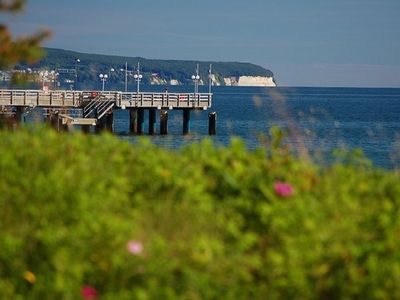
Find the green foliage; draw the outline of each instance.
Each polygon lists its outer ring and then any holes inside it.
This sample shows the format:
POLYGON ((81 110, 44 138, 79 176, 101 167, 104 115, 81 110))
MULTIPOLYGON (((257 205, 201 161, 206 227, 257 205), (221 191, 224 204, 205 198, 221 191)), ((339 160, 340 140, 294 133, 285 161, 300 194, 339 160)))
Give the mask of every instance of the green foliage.
MULTIPOLYGON (((0 70, 2 70, 13 67, 16 63, 22 63, 31 64, 36 62, 42 57, 44 53, 40 45, 43 40, 49 36, 50 32, 46 30, 42 30, 33 35, 29 36, 14 38, 6 25, 0 23, 0 70)), ((0 12, 9 12, 16 13, 22 10, 25 5, 26 0, 0 0, 0 12)), ((20 74, 16 74, 12 79, 13 83, 22 83, 26 82, 26 78, 20 74)))
POLYGON ((399 175, 395 172, 377 170, 355 158, 346 157, 346 162, 324 168, 293 158, 288 149, 276 142, 283 137, 277 130, 268 150, 247 151, 241 140, 233 140, 230 147, 216 148, 208 139, 175 152, 159 148, 144 140, 132 145, 110 135, 58 134, 48 129, 27 128, 14 132, 0 131, 0 299, 79 299, 83 286, 94 287, 101 299, 398 299, 400 276, 400 194, 399 175), (285 191, 279 190, 277 182, 285 183, 291 188, 285 191))
POLYGON ((14 12, 14 13, 19 11, 24 8, 25 0, 0 0, 0 11, 5 11, 14 12))

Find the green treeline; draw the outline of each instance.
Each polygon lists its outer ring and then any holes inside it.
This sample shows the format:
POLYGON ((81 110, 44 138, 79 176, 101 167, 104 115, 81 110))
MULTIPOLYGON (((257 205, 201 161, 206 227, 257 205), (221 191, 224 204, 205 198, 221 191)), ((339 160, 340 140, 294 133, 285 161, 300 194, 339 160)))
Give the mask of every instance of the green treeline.
POLYGON ((146 138, 133 145, 110 135, 59 134, 49 129, 27 128, 13 132, 0 130, 0 299, 9 299, 150 299, 399 299, 400 265, 400 180, 398 172, 375 169, 360 156, 347 154, 331 166, 323 167, 306 160, 293 157, 285 146, 281 146, 281 132, 275 132, 272 139, 267 139, 268 148, 248 152, 241 141, 233 140, 230 147, 216 147, 208 140, 173 151, 154 146, 146 138))

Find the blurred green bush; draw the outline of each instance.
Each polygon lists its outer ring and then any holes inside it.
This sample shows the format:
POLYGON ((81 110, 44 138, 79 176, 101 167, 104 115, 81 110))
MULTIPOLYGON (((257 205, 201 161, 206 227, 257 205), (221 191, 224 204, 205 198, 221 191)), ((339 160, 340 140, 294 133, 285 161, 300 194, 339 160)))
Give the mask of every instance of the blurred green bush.
POLYGON ((305 160, 294 158, 279 142, 281 135, 276 132, 268 150, 247 151, 241 141, 233 140, 231 146, 224 148, 213 146, 209 140, 175 151, 158 148, 145 139, 133 145, 110 135, 59 134, 49 129, 27 128, 14 132, 0 131, 0 299, 304 299, 400 299, 400 175, 394 171, 384 171, 372 167, 361 156, 346 156, 343 160, 328 167, 322 167, 305 160))

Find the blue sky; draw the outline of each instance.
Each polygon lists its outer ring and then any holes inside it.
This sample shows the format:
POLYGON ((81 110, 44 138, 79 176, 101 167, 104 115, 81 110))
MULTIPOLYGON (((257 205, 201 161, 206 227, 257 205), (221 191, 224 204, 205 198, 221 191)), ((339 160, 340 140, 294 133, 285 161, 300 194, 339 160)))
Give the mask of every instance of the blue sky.
POLYGON ((273 70, 279 85, 292 86, 337 86, 400 87, 400 0, 230 0, 151 0, 71 0, 67 1, 29 0, 26 12, 20 15, 4 18, 15 34, 31 33, 42 26, 53 30, 53 37, 46 42, 46 46, 87 52, 166 59, 178 59, 252 62, 273 70))

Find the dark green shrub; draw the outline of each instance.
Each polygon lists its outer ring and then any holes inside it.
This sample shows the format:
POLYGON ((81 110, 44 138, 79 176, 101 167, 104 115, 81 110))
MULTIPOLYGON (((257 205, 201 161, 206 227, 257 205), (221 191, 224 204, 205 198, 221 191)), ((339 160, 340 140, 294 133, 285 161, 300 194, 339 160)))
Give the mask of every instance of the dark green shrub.
POLYGON ((96 136, 76 134, 59 134, 47 129, 25 129, 14 132, 0 131, 0 299, 75 299, 96 294, 99 299, 338 299, 346 298, 377 299, 400 298, 398 287, 400 280, 400 220, 399 216, 400 194, 399 176, 396 172, 378 170, 358 159, 323 168, 291 156, 288 150, 274 142, 269 150, 246 151, 243 144, 235 139, 228 148, 217 148, 207 141, 177 151, 171 151, 155 147, 145 140, 133 145, 109 135, 96 136))

